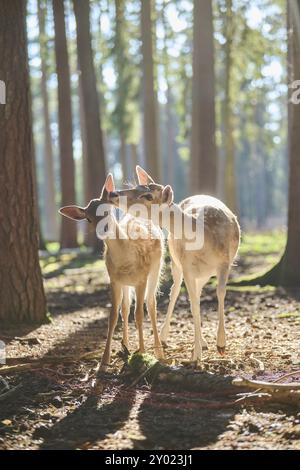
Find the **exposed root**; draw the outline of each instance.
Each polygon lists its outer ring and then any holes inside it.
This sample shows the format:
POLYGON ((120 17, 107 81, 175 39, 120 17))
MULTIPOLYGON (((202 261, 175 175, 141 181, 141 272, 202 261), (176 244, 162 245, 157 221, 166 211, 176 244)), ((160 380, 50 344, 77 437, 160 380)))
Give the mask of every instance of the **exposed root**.
MULTIPOLYGON (((20 363, 15 365, 9 366, 0 367, 0 375, 4 375, 13 374, 19 372, 25 372, 31 370, 38 369, 42 367, 46 364, 68 364, 85 361, 98 360, 101 354, 99 350, 96 350, 91 352, 85 353, 77 357, 71 356, 54 356, 44 357, 40 359, 24 358, 19 358, 20 363)), ((17 358, 13 358, 14 362, 17 358)), ((8 358, 7 362, 11 362, 8 358)))
POLYGON ((18 385, 12 388, 8 388, 10 389, 4 393, 3 392, 0 396, 0 402, 3 401, 5 401, 7 398, 12 396, 15 392, 19 390, 22 386, 21 384, 18 385))
POLYGON ((233 379, 232 384, 239 387, 245 387, 260 390, 267 390, 272 392, 276 390, 293 391, 300 390, 300 382, 299 384, 297 383, 283 384, 276 382, 267 382, 252 380, 241 378, 237 378, 233 379))

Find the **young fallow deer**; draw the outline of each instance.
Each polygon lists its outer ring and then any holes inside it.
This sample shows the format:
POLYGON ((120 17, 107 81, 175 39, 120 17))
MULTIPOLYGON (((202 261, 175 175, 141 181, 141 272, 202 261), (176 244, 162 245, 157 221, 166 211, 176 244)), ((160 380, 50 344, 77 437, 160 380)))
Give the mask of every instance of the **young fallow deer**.
POLYGON ((200 298, 202 289, 211 277, 216 275, 218 282, 217 290, 218 304, 218 315, 217 348, 220 354, 225 354, 224 302, 229 271, 237 253, 240 241, 240 228, 236 216, 219 200, 210 196, 198 195, 187 198, 177 205, 173 200, 173 189, 169 186, 163 186, 155 183, 145 170, 137 166, 138 185, 130 189, 118 191, 113 195, 114 205, 120 205, 121 196, 126 197, 126 201, 129 212, 133 205, 142 203, 147 209, 146 216, 153 219, 153 206, 158 207, 158 224, 169 231, 168 243, 172 262, 173 285, 171 289, 170 298, 166 319, 160 335, 161 341, 166 342, 169 333, 171 317, 180 289, 183 277, 188 291, 194 323, 194 347, 192 359, 196 361, 202 359, 202 348, 207 348, 207 344, 202 335, 200 315, 200 298), (203 228, 203 242, 196 250, 189 247, 190 239, 187 239, 187 234, 183 231, 182 236, 177 238, 175 233, 181 233, 181 226, 203 228), (195 222, 204 222, 199 225, 195 222))
POLYGON ((59 211, 62 215, 77 221, 87 219, 94 227, 104 240, 106 247, 105 261, 111 283, 112 305, 110 314, 106 344, 100 367, 103 372, 109 364, 111 353, 111 344, 118 317, 119 311, 121 305, 123 324, 123 343, 128 349, 128 319, 130 307, 130 287, 134 287, 136 296, 135 317, 139 340, 139 351, 144 352, 143 326, 144 308, 145 297, 148 311, 151 320, 154 338, 154 349, 158 358, 163 358, 163 350, 158 333, 156 319, 156 296, 163 259, 163 241, 162 234, 159 228, 154 226, 150 221, 137 219, 128 215, 118 222, 114 215, 114 209, 110 199, 110 195, 114 196, 115 188, 113 176, 109 174, 104 185, 100 198, 91 200, 86 207, 70 206, 62 207, 59 211))

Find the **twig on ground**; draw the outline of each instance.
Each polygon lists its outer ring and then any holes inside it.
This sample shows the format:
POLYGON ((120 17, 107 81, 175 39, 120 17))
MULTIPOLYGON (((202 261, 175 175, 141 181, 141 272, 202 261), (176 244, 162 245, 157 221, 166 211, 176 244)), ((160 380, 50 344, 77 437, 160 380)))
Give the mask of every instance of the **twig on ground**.
POLYGON ((288 391, 295 390, 300 390, 300 383, 295 384, 297 383, 284 384, 272 382, 266 382, 246 379, 244 378, 235 378, 232 382, 233 385, 241 387, 247 387, 257 389, 257 391, 262 390, 266 390, 273 391, 278 389, 279 390, 284 390, 288 391))
POLYGON ((254 354, 252 353, 249 358, 251 362, 255 364, 255 365, 259 367, 258 368, 260 372, 264 372, 265 371, 265 367, 263 362, 255 357, 254 358, 254 354))
POLYGON ((10 387, 9 386, 6 380, 4 379, 0 376, 0 381, 4 386, 2 390, 1 388, 1 393, 2 391, 3 390, 9 390, 10 387))
MULTIPOLYGON (((20 363, 15 365, 9 366, 0 367, 0 375, 4 375, 19 372, 21 372, 33 369, 37 369, 46 364, 69 364, 82 361, 89 361, 95 359, 99 359, 100 351, 96 350, 91 352, 85 353, 77 357, 71 356, 53 356, 45 357, 38 359, 33 359, 28 357, 19 359, 20 363)), ((10 362, 11 359, 6 362, 10 362)))
POLYGON ((142 378, 146 377, 146 376, 151 370, 152 369, 156 366, 156 362, 155 364, 153 364, 142 372, 141 374, 136 377, 136 379, 126 388, 131 388, 135 386, 142 378))
POLYGON ((279 378, 274 381, 274 383, 276 383, 280 382, 284 379, 290 377, 299 375, 300 377, 300 370, 296 370, 298 371, 295 371, 285 374, 279 378))
POLYGON ((12 388, 11 388, 7 391, 4 393, 0 395, 0 402, 5 400, 7 397, 12 395, 18 390, 22 387, 22 384, 20 384, 16 386, 12 388))

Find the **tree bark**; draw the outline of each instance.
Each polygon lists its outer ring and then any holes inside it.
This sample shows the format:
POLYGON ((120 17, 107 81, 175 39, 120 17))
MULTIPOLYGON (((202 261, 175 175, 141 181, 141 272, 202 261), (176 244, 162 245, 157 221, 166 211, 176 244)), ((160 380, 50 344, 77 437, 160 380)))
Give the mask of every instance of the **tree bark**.
MULTIPOLYGON (((279 262, 269 271, 263 275, 256 278, 239 282, 238 285, 279 285, 287 287, 300 287, 300 252, 299 248, 300 232, 300 160, 299 156, 300 152, 300 104, 293 104, 289 101, 288 106, 288 139, 289 143, 288 147, 289 161, 289 191, 288 214, 288 221, 287 242, 284 253, 279 262)), ((300 0, 287 1, 288 9, 288 55, 287 60, 288 72, 288 80, 290 84, 294 80, 300 80, 300 34, 297 21, 300 14, 300 0)))
MULTIPOLYGON (((60 166, 61 178, 61 204, 62 206, 76 203, 75 186, 75 170, 73 156, 73 137, 72 120, 71 97, 70 74, 66 35, 64 13, 64 5, 63 0, 53 0, 53 7, 55 34, 55 43, 56 65, 58 85, 58 103, 59 125, 60 166)), ((60 238, 61 248, 70 248, 77 247, 77 228, 75 223, 62 216, 61 221, 61 229, 60 238)))
MULTIPOLYGON (((88 175, 87 143, 86 128, 83 100, 82 81, 81 75, 79 72, 78 77, 78 89, 79 101, 80 123, 81 138, 82 150, 82 164, 83 186, 83 205, 88 204, 90 197, 88 175)), ((94 234, 89 225, 88 222, 84 222, 83 228, 84 232, 84 244, 89 247, 93 248, 95 243, 94 234)))
POLYGON ((162 13, 162 21, 164 29, 164 40, 163 55, 164 75, 166 83, 167 88, 166 93, 166 102, 165 106, 166 116, 166 127, 167 147, 166 151, 167 155, 166 168, 166 175, 163 174, 163 182, 172 186, 174 186, 175 182, 175 165, 177 159, 176 138, 174 128, 174 122, 172 112, 173 99, 169 77, 169 60, 167 42, 168 24, 166 16, 166 10, 167 4, 166 0, 164 2, 162 13))
POLYGON ((158 133, 157 98, 154 83, 153 43, 152 22, 152 17, 151 13, 152 5, 152 0, 141 0, 141 27, 142 49, 143 89, 143 122, 144 144, 144 150, 147 169, 155 181, 160 181, 161 174, 160 170, 159 147, 158 133))
MULTIPOLYGON (((282 262, 281 277, 280 281, 281 285, 296 286, 300 286, 300 252, 299 248, 300 232, 300 137, 300 104, 294 104, 289 107, 289 120, 290 124, 289 128, 290 132, 289 139, 289 194, 288 217, 288 234, 286 247, 282 262)), ((288 44, 290 51, 288 54, 292 59, 293 80, 300 80, 300 36, 298 20, 300 16, 300 0, 291 1, 289 11, 292 30, 292 37, 288 44)))
POLYGON ((40 47, 41 69, 41 93, 43 105, 44 135, 44 189, 45 211, 45 234, 48 240, 53 241, 58 241, 58 231, 57 208, 55 202, 56 197, 55 190, 55 185, 52 140, 50 126, 49 106, 47 84, 47 66, 46 62, 47 50, 47 39, 45 35, 45 22, 46 4, 39 0, 38 1, 39 38, 40 47))
POLYGON ((235 168, 235 148, 233 132, 232 96, 231 94, 232 82, 232 53, 233 31, 233 21, 232 0, 226 0, 225 33, 226 38, 225 49, 225 93, 223 107, 223 123, 224 127, 223 138, 225 166, 225 201, 228 206, 234 213, 238 213, 237 198, 237 194, 235 168))
POLYGON ((215 93, 214 60, 213 19, 212 6, 211 0, 204 1, 194 0, 193 55, 192 108, 191 163, 191 193, 205 193, 214 195, 216 192, 216 153, 215 130, 215 93))
POLYGON ((0 2, 0 75, 7 87, 6 105, 0 105, 0 270, 0 322, 41 322, 46 320, 47 309, 38 255, 38 230, 33 161, 33 146, 26 37, 26 0, 11 0, 7 2, 0 2))
POLYGON ((123 132, 121 132, 120 137, 120 146, 119 150, 120 154, 120 160, 122 168, 123 177, 123 181, 128 181, 128 177, 130 173, 127 162, 127 148, 125 136, 123 132))
POLYGON ((138 152, 137 144, 133 143, 131 143, 130 146, 131 164, 132 174, 135 174, 135 169, 137 164, 139 163, 138 152))
MULTIPOLYGON (((74 0, 73 3, 76 20, 78 60, 80 69, 82 89, 82 98, 84 117, 86 138, 87 160, 87 183, 86 194, 88 200, 99 197, 101 189, 105 181, 106 174, 105 155, 102 130, 101 124, 99 98, 97 91, 96 79, 93 60, 93 53, 91 44, 90 23, 90 7, 88 1, 80 1, 74 0)), ((94 238, 94 249, 103 248, 103 244, 98 240, 95 233, 94 238)))

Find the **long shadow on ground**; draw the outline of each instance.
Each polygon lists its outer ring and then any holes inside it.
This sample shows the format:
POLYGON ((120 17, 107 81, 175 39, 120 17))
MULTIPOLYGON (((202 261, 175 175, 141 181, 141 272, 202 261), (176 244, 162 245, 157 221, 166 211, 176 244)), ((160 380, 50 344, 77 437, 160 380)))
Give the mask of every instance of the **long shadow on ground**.
POLYGON ((124 393, 124 387, 119 387, 114 396, 112 388, 112 402, 101 404, 101 397, 93 396, 89 396, 83 404, 73 412, 69 414, 52 427, 40 448, 43 449, 74 449, 82 447, 87 443, 90 447, 94 442, 104 439, 108 434, 117 432, 124 424, 128 418, 135 399, 135 391, 127 392, 124 393))

